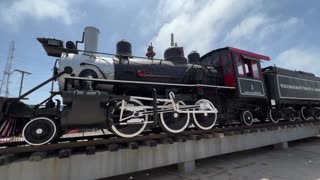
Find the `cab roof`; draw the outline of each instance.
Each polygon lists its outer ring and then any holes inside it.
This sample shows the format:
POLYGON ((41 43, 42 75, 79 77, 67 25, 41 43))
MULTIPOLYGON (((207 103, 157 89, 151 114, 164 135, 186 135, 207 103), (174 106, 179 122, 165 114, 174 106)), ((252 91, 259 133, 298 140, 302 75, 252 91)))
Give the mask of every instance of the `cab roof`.
POLYGON ((218 52, 224 50, 228 50, 232 52, 239 53, 241 55, 247 56, 253 58, 263 60, 269 61, 270 59, 270 57, 263 55, 258 54, 251 52, 247 51, 232 47, 227 46, 227 47, 214 50, 209 52, 201 57, 201 59, 205 58, 207 56, 211 55, 213 53, 218 52))

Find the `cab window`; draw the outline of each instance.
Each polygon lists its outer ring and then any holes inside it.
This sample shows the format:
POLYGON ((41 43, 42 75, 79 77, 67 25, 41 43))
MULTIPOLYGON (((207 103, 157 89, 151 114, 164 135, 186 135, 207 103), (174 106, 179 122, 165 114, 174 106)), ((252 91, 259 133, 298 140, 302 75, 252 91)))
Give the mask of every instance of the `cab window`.
POLYGON ((245 74, 244 66, 244 62, 242 60, 240 56, 237 58, 237 65, 238 73, 240 76, 244 76, 245 74))
POLYGON ((251 61, 252 73, 253 78, 260 78, 260 74, 259 69, 258 62, 254 61, 251 61))
POLYGON ((239 76, 248 77, 259 79, 261 78, 260 75, 260 62, 255 60, 244 58, 240 56, 238 56, 237 61, 237 68, 239 76))

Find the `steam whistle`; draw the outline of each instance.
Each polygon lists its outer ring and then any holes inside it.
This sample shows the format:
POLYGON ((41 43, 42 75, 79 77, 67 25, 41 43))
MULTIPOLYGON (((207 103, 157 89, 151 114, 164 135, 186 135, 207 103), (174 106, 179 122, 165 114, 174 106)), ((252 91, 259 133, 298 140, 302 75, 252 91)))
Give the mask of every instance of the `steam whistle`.
POLYGON ((146 56, 149 58, 147 59, 153 60, 153 59, 156 54, 153 49, 152 43, 150 43, 149 47, 148 45, 146 56))

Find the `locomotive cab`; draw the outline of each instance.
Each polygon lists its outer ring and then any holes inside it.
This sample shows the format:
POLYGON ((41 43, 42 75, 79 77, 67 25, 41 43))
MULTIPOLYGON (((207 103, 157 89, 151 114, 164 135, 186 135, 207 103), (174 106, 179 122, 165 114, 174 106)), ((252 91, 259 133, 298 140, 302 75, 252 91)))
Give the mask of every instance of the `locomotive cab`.
POLYGON ((252 124, 254 118, 265 119, 265 107, 260 105, 266 104, 267 99, 267 95, 264 84, 264 80, 262 76, 260 62, 262 60, 270 60, 269 57, 234 48, 230 47, 225 47, 225 48, 214 50, 201 57, 201 64, 215 67, 223 77, 223 86, 230 89, 224 91, 222 96, 219 101, 224 103, 220 106, 228 108, 220 108, 220 114, 229 114, 223 118, 225 119, 241 119, 241 121, 248 125, 252 124))
POLYGON ((261 55, 238 49, 230 47, 219 49, 212 51, 201 57, 201 64, 213 66, 223 75, 224 86, 231 87, 235 88, 237 93, 235 95, 239 98, 251 98, 249 97, 260 98, 258 97, 266 98, 266 94, 263 80, 262 75, 260 61, 263 60, 270 60, 270 58, 266 56, 261 55))
POLYGON ((270 58, 269 57, 253 53, 234 48, 229 48, 233 57, 233 68, 235 73, 234 76, 236 80, 238 96, 240 97, 249 98, 253 97, 254 98, 267 98, 266 90, 265 89, 264 82, 261 69, 261 64, 259 63, 263 60, 270 60, 270 58))

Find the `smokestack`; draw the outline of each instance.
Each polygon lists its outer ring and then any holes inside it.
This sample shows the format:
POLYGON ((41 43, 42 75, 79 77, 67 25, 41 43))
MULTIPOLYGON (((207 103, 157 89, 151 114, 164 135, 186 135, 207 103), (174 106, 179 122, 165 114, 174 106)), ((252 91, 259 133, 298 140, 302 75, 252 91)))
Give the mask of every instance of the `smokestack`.
POLYGON ((84 30, 84 50, 87 51, 91 51, 89 52, 85 52, 84 54, 92 56, 96 56, 96 52, 98 51, 98 47, 99 33, 100 33, 99 29, 96 28, 91 26, 86 26, 84 30))
POLYGON ((174 35, 175 34, 171 33, 171 45, 173 48, 174 44, 174 35))

